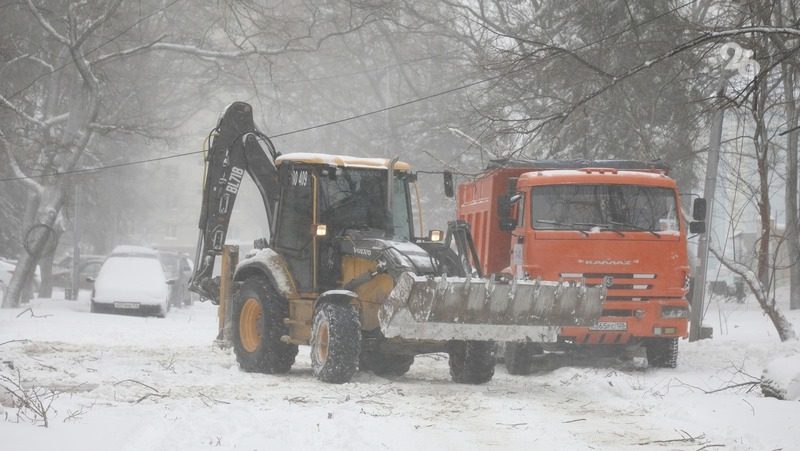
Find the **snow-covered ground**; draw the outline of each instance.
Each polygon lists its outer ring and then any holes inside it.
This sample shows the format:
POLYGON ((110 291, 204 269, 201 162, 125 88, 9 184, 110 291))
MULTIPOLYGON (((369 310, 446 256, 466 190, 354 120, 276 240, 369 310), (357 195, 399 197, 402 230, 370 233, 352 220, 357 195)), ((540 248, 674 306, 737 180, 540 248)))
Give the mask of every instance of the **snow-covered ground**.
MULTIPOLYGON (((409 373, 395 381, 359 372, 350 384, 330 385, 319 382, 311 375, 308 348, 301 348, 297 363, 288 375, 274 376, 240 372, 231 351, 214 346, 217 323, 216 308, 208 303, 171 311, 166 319, 89 313, 88 299, 77 301, 39 299, 20 309, 0 310, 0 374, 47 399, 50 389, 56 392, 49 410, 47 429, 19 416, 8 395, 0 387, 0 450, 137 450, 220 449, 257 450, 286 449, 410 449, 673 450, 800 450, 800 403, 763 397, 757 386, 747 385, 715 391, 754 380, 771 360, 800 354, 800 341, 783 343, 752 300, 744 304, 713 302, 705 323, 715 328, 715 339, 694 343, 682 342, 678 369, 640 369, 628 364, 564 366, 546 374, 510 376, 500 364, 492 382, 477 387, 451 383, 445 355, 419 356, 409 373)), ((786 311, 796 330, 800 331, 800 311, 786 311)))

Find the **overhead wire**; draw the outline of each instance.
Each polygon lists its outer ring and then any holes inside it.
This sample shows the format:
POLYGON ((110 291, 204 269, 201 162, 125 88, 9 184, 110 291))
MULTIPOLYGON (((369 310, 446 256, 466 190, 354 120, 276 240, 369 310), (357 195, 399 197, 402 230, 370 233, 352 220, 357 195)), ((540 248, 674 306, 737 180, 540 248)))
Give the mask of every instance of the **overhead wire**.
MULTIPOLYGON (((310 126, 272 135, 272 139, 285 137, 378 114, 429 100, 503 78, 526 69, 530 65, 523 65, 489 77, 466 83, 450 88, 389 106, 310 126)), ((194 151, 115 164, 103 165, 92 168, 75 169, 66 171, 56 171, 43 174, 14 177, 0 178, 0 182, 3 182, 90 173, 127 166, 139 165, 205 153, 205 149, 198 151, 194 151)), ((563 57, 622 35, 635 28, 652 23, 700 0, 690 0, 667 11, 654 16, 640 23, 629 25, 621 30, 575 48, 542 58, 542 60, 553 59, 563 57)), ((535 52, 521 57, 515 64, 519 63, 536 55, 535 52)), ((181 0, 174 0, 162 9, 165 9, 181 0)), ((95 49, 105 45, 112 41, 108 41, 95 49)), ((542 63, 538 59, 535 63, 542 63)))

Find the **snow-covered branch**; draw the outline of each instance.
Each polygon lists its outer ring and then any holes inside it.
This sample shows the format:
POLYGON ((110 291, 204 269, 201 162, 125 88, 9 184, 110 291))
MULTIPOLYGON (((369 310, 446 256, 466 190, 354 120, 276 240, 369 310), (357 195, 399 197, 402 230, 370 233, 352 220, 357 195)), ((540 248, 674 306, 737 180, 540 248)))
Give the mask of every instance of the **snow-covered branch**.
POLYGON ((9 160, 12 171, 17 178, 24 183, 40 196, 44 191, 44 187, 32 179, 27 177, 22 170, 11 150, 10 144, 0 132, 0 143, 9 160))
POLYGON ((61 34, 54 28, 50 22, 45 19, 38 7, 34 4, 32 0, 26 0, 29 9, 36 19, 45 30, 52 36, 57 40, 66 46, 70 46, 70 41, 66 37, 61 34))
POLYGON ((101 25, 106 22, 109 18, 118 8, 123 0, 112 0, 111 5, 108 6, 105 13, 90 23, 79 37, 75 41, 73 44, 74 47, 80 47, 91 34, 101 25))
POLYGON ((17 61, 26 60, 26 59, 38 63, 43 66, 47 69, 52 72, 55 70, 53 65, 34 55, 28 54, 26 53, 13 58, 5 63, 4 62, 4 66, 9 66, 17 61))
POLYGON ((46 127, 47 125, 43 122, 31 116, 26 113, 19 107, 14 104, 4 96, 0 95, 0 103, 12 111, 25 120, 33 124, 37 125, 41 127, 46 127))
POLYGON ((149 43, 127 49, 112 53, 108 54, 102 55, 92 61, 92 65, 99 64, 109 60, 126 57, 153 48, 153 46, 161 42, 168 35, 162 35, 153 41, 149 43))
POLYGON ((755 272, 745 265, 738 262, 729 260, 712 247, 708 249, 720 263, 734 273, 743 278, 746 283, 756 298, 765 314, 770 318, 778 333, 781 341, 785 341, 797 338, 796 334, 791 323, 775 305, 770 301, 769 296, 755 272))

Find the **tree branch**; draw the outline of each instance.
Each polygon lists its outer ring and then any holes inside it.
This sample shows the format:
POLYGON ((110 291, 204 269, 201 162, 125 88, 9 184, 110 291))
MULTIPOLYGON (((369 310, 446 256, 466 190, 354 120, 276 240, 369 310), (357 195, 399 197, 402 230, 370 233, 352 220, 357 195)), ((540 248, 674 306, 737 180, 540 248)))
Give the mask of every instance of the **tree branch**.
POLYGON ((0 143, 9 159, 11 168, 15 176, 24 183, 31 189, 39 195, 42 195, 44 191, 44 187, 32 179, 27 177, 21 169, 16 159, 11 150, 10 145, 1 132, 0 133, 0 143))
POLYGON ((77 38, 73 45, 76 48, 80 47, 91 34, 101 25, 106 22, 109 18, 116 10, 121 4, 122 0, 112 0, 111 5, 107 9, 105 13, 89 24, 85 31, 77 38))
POLYGON ((40 24, 47 32, 57 40, 66 46, 70 46, 70 41, 64 36, 59 33, 44 17, 36 6, 34 5, 32 0, 26 0, 29 9, 40 24))
POLYGON ((4 105, 15 113, 23 119, 35 125, 42 127, 46 127, 45 123, 25 113, 22 109, 15 105, 9 100, 0 94, 0 104, 4 105))

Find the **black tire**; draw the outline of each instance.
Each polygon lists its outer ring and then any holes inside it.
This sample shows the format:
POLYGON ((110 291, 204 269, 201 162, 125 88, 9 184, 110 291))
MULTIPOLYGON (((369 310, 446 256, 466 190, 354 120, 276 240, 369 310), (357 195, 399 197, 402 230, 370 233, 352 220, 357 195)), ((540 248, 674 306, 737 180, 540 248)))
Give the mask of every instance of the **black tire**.
POLYGON ((311 357, 313 373, 318 379, 324 382, 340 384, 348 382, 358 369, 359 358, 361 349, 361 336, 359 315, 356 307, 346 303, 324 302, 317 306, 312 325, 311 342, 311 357))
POLYGON ((494 342, 474 341, 454 341, 449 343, 449 364, 451 377, 454 382, 466 384, 481 384, 490 381, 494 373, 494 369, 496 361, 495 354, 496 347, 494 342))
POLYGON ((775 398, 779 400, 785 400, 787 395, 786 389, 780 386, 777 382, 770 378, 763 376, 760 382, 761 391, 764 397, 768 397, 775 398))
POLYGON ((662 368, 676 368, 678 356, 678 338, 650 338, 644 342, 648 362, 648 366, 662 368))
POLYGON ((232 333, 234 352, 241 369, 248 372, 257 372, 269 374, 287 373, 293 364, 298 350, 297 345, 285 344, 280 338, 288 333, 288 328, 283 321, 288 315, 288 304, 263 277, 255 276, 246 280, 233 298, 232 333))
POLYGON ((398 377, 403 375, 408 372, 414 361, 414 355, 394 354, 383 353, 378 351, 361 352, 359 367, 361 371, 371 371, 378 376, 389 377, 398 377))
POLYGON ((512 375, 527 375, 533 373, 535 369, 533 362, 535 355, 541 355, 543 352, 541 345, 534 343, 511 343, 505 343, 504 360, 507 372, 512 375))
POLYGON ((171 305, 169 301, 167 301, 164 305, 160 305, 156 307, 156 311, 155 316, 159 318, 165 318, 170 310, 171 309, 171 305))

